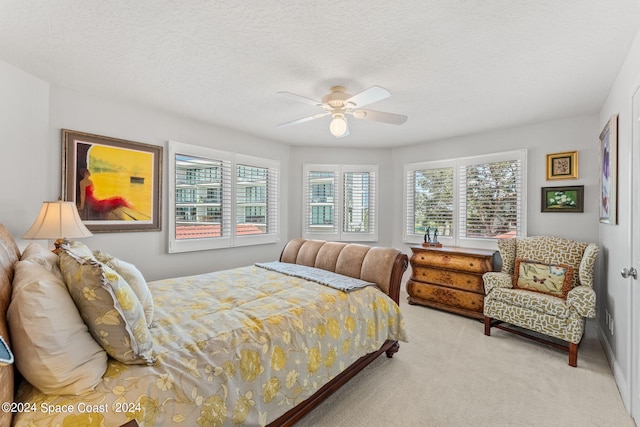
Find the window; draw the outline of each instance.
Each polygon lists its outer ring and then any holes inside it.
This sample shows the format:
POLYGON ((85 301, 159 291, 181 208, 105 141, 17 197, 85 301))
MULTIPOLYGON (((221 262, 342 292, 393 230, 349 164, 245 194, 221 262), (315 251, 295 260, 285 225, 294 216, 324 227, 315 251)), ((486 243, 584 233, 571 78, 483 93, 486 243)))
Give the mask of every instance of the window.
POLYGON ((304 234, 306 238, 352 241, 377 241, 376 203, 377 187, 376 178, 378 167, 374 165, 324 165, 306 164, 303 168, 305 182, 304 189, 304 234))
POLYGON ((431 234, 437 229, 440 241, 446 244, 465 246, 491 247, 493 238, 526 236, 526 199, 525 195, 526 183, 526 149, 498 154, 431 162, 405 164, 405 241, 411 243, 422 242, 424 234, 429 230, 431 234))
POLYGON ((276 242, 278 238, 278 180, 279 162, 271 160, 247 156, 174 142, 170 142, 170 185, 169 200, 170 220, 169 253, 276 242))

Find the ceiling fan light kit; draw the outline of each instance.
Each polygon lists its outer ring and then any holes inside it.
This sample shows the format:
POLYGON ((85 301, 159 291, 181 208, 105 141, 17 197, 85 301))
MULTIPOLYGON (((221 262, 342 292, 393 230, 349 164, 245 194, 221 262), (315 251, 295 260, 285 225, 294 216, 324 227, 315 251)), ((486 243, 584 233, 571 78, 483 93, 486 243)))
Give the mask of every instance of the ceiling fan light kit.
POLYGON ((348 128, 347 123, 345 119, 344 114, 339 113, 335 113, 329 127, 331 133, 336 137, 342 137, 348 135, 348 128))
POLYGON ((330 115, 333 117, 329 127, 330 133, 336 137, 343 137, 349 135, 346 114, 352 115, 354 118, 400 125, 407 121, 407 116, 398 114, 360 109, 364 106, 381 100, 390 96, 390 91, 378 86, 373 86, 353 96, 347 93, 345 87, 341 86, 335 86, 331 88, 330 93, 324 96, 320 102, 306 97, 287 92, 277 92, 277 94, 291 99, 322 108, 324 112, 300 119, 280 124, 279 127, 286 127, 302 123, 330 115))

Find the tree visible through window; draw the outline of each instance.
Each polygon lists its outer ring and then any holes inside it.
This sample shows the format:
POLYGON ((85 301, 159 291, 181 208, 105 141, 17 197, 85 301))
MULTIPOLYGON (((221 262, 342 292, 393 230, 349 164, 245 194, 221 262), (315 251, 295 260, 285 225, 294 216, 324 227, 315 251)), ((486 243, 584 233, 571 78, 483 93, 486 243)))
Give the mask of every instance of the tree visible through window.
POLYGON ((526 150, 521 150, 471 158, 454 159, 445 161, 414 163, 405 165, 406 186, 405 201, 405 211, 406 217, 405 240, 409 242, 419 242, 428 229, 432 232, 437 228, 439 236, 449 240, 453 244, 459 244, 466 239, 488 239, 519 236, 526 234, 526 213, 524 193, 526 172, 526 150))

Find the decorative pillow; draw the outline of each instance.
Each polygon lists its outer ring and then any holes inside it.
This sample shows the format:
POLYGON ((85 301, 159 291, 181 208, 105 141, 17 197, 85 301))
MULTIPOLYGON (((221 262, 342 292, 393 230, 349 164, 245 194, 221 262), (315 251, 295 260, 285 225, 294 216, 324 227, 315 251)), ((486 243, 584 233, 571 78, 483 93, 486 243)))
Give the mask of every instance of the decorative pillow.
POLYGON ((60 268, 68 289, 83 319, 96 341, 101 344, 110 356, 124 363, 133 364, 147 363, 151 365, 154 361, 152 355, 152 340, 140 302, 124 279, 112 269, 92 258, 79 258, 62 245, 63 250, 60 254, 60 268))
POLYGON ((101 381, 107 367, 107 355, 103 348, 93 339, 81 317, 65 285, 57 263, 58 256, 33 242, 23 251, 22 260, 16 263, 12 299, 7 314, 15 357, 15 362, 19 370, 26 379, 43 393, 61 395, 78 395, 93 390, 101 381))
POLYGON ((114 270, 124 278, 138 298, 143 307, 147 325, 151 326, 154 314, 154 305, 152 295, 145 279, 141 272, 132 264, 109 255, 98 250, 92 253, 98 261, 105 264, 114 270))
POLYGON ((565 298, 572 287, 574 268, 568 265, 560 264, 544 264, 520 259, 516 259, 513 280, 513 288, 521 289, 548 294, 554 296, 561 298, 565 298))
POLYGON ((62 249, 68 253, 72 254, 79 258, 92 259, 96 260, 93 254, 92 250, 83 243, 78 241, 71 241, 68 243, 63 245, 62 249))

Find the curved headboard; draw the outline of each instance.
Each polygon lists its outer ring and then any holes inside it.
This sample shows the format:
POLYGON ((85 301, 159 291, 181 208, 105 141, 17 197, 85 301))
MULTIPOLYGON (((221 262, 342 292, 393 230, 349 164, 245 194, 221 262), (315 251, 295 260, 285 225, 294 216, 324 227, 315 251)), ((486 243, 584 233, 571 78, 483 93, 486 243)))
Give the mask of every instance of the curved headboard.
MULTIPOLYGON (((13 238, 3 225, 0 223, 0 334, 11 348, 6 315, 11 298, 12 290, 12 282, 14 274, 14 264, 19 260, 20 254, 19 250, 13 238)), ((14 366, 9 365, 7 366, 0 366, 0 402, 14 402, 14 366)), ((11 425, 11 412, 0 411, 0 426, 11 425)))
POLYGON ((289 241, 281 253, 280 261, 315 267, 371 282, 376 283, 380 289, 391 297, 398 304, 402 277, 408 265, 408 256, 395 248, 373 247, 360 244, 351 244, 340 242, 331 242, 296 238, 289 241))

